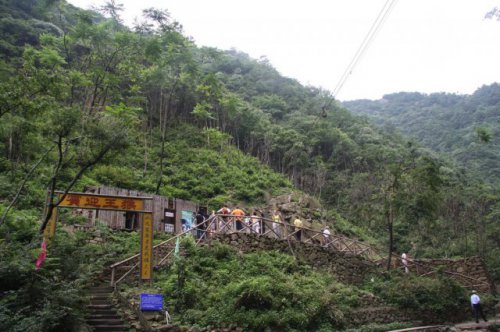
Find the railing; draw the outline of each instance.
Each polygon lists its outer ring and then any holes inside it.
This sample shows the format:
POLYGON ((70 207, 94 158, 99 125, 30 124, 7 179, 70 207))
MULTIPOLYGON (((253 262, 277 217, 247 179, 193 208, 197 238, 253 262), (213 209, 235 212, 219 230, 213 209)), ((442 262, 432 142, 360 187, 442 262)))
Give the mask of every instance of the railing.
POLYGON ((212 224, 212 229, 207 230, 208 233, 251 233, 283 240, 293 240, 312 244, 334 249, 341 252, 346 252, 361 256, 371 261, 374 261, 383 258, 371 246, 365 243, 339 235, 331 234, 325 234, 321 231, 314 230, 306 227, 296 227, 287 223, 281 222, 276 222, 273 220, 258 216, 246 216, 238 217, 230 215, 215 215, 216 220, 212 224))
MULTIPOLYGON (((249 233, 272 238, 278 240, 297 241, 333 249, 336 251, 349 253, 360 256, 372 262, 381 262, 384 258, 368 244, 342 236, 333 234, 326 234, 322 232, 304 227, 296 227, 287 223, 279 222, 258 216, 241 216, 214 214, 201 223, 194 226, 153 247, 155 262, 155 267, 163 265, 171 258, 175 250, 173 246, 178 238, 191 233, 196 240, 197 245, 212 238, 215 234, 249 233), (166 254, 162 256, 160 252, 167 248, 166 254)), ((116 286, 139 267, 139 253, 126 259, 111 265, 111 286, 116 286), (118 268, 125 266, 134 263, 119 279, 115 281, 118 268)), ((425 276, 436 274, 436 267, 418 262, 410 258, 406 258, 406 264, 400 256, 394 253, 393 257, 399 262, 398 267, 403 269, 408 268, 409 273, 414 273, 420 276, 425 276)), ((457 280, 467 287, 474 288, 490 288, 489 282, 480 281, 467 275, 455 272, 443 270, 444 273, 457 280)))
MULTIPOLYGON (((381 257, 373 248, 366 244, 356 240, 334 234, 326 235, 321 231, 318 231, 304 227, 296 227, 287 223, 274 221, 260 216, 239 216, 219 214, 211 215, 211 216, 200 224, 196 225, 153 247, 155 262, 155 266, 161 266, 171 257, 174 252, 175 248, 170 248, 164 256, 160 258, 160 251, 173 245, 178 238, 190 233, 197 239, 196 245, 200 243, 216 234, 243 233, 250 233, 282 240, 303 242, 321 246, 327 248, 335 249, 337 251, 350 253, 361 256, 373 262, 381 257)), ((115 286, 136 270, 139 266, 139 253, 110 266, 111 270, 111 286, 115 286), (133 264, 124 274, 115 281, 118 269, 127 266, 126 264, 133 264)))
POLYGON ((397 266, 408 273, 412 273, 422 277, 435 275, 439 273, 438 270, 447 275, 451 278, 456 280, 460 283, 467 288, 472 289, 476 289, 489 290, 491 286, 489 282, 481 281, 474 278, 465 274, 452 271, 449 271, 445 269, 440 269, 440 266, 429 264, 409 258, 407 258, 404 260, 396 254, 394 254, 396 259, 401 265, 397 266))
MULTIPOLYGON (((110 285, 114 287, 128 276, 138 268, 139 264, 139 258, 140 254, 136 254, 119 262, 115 263, 110 266, 111 272, 111 276, 110 285), (118 268, 125 266, 125 264, 130 264, 132 263, 136 263, 126 271, 120 278, 115 281, 116 276, 118 268)), ((196 230, 196 228, 192 228, 173 236, 173 237, 158 244, 153 247, 153 255, 156 261, 154 267, 163 265, 166 261, 174 252, 176 248, 172 248, 165 256, 160 259, 160 253, 161 249, 169 246, 176 243, 178 237, 179 238, 196 230)), ((214 219, 212 216, 206 220, 202 223, 196 226, 202 227, 205 225, 210 225, 210 222, 214 219)), ((200 243, 201 239, 197 240, 197 244, 200 243)))

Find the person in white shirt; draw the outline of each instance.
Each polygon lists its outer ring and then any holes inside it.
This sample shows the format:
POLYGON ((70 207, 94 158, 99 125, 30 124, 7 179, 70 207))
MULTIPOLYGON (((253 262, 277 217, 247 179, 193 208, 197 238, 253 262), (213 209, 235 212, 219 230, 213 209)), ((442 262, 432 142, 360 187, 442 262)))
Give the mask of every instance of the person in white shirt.
POLYGON ((330 241, 330 235, 331 233, 328 226, 326 226, 323 231, 324 243, 324 245, 322 246, 327 247, 329 245, 330 241))
POLYGON ((406 253, 402 253, 401 258, 402 263, 404 267, 405 273, 409 273, 408 262, 406 253))
POLYGON ((473 308, 475 320, 476 320, 476 323, 479 323, 479 314, 481 315, 482 319, 486 322, 488 321, 485 316, 482 310, 481 304, 480 302, 480 298, 475 290, 474 291, 473 289, 472 294, 470 299, 472 308, 473 308))
POLYGON ((252 232, 256 234, 260 234, 261 230, 261 224, 260 226, 261 220, 257 215, 257 212, 254 211, 251 217, 251 228, 252 232))

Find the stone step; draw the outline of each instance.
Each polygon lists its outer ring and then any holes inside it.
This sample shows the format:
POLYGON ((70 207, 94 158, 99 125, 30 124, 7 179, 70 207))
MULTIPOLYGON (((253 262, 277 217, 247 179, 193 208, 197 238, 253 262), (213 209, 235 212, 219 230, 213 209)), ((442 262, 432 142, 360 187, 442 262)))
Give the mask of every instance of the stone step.
POLYGON ((89 293, 91 294, 89 295, 94 295, 99 296, 112 294, 113 293, 113 289, 107 288, 97 288, 95 289, 91 289, 89 293))
POLYGON ((93 326, 93 332, 112 332, 129 331, 129 328, 124 326, 103 325, 102 325, 100 326, 93 326))
POLYGON ((101 283, 96 285, 89 290, 90 300, 90 304, 86 306, 87 310, 86 321, 89 326, 91 326, 93 332, 129 331, 129 329, 121 317, 117 312, 112 300, 112 295, 114 288, 109 286, 109 282, 104 279, 109 279, 108 276, 104 276, 100 279, 101 283))
POLYGON ((90 289, 90 294, 111 294, 113 291, 114 290, 113 287, 97 287, 99 288, 94 288, 90 289))
POLYGON ((89 293, 91 294, 89 295, 108 295, 113 293, 113 289, 112 288, 110 289, 98 288, 100 289, 91 289, 89 293))
POLYGON ((110 303, 108 302, 104 304, 93 304, 87 305, 87 309, 91 310, 100 309, 112 309, 113 307, 114 306, 110 303))
POLYGON ((107 316, 116 316, 117 314, 116 310, 112 309, 107 310, 103 309, 99 309, 97 310, 90 310, 87 316, 90 317, 92 317, 96 315, 107 316))
POLYGON ((119 318, 106 319, 100 318, 95 318, 91 317, 93 318, 87 319, 87 323, 90 325, 97 326, 107 325, 111 326, 112 325, 114 326, 119 325, 123 325, 123 321, 119 318))
POLYGON ((100 301, 101 300, 110 301, 111 297, 110 294, 101 294, 99 295, 95 295, 90 297, 91 300, 96 300, 100 301))
POLYGON ((89 315, 86 316, 87 321, 88 320, 93 319, 115 319, 120 317, 115 313, 117 312, 112 312, 108 313, 93 313, 89 315))
POLYGON ((109 308, 111 309, 95 309, 87 310, 88 314, 88 316, 93 315, 116 315, 117 313, 117 311, 113 308, 109 308))
POLYGON ((90 304, 93 305, 105 305, 109 304, 109 300, 105 299, 91 299, 90 304))

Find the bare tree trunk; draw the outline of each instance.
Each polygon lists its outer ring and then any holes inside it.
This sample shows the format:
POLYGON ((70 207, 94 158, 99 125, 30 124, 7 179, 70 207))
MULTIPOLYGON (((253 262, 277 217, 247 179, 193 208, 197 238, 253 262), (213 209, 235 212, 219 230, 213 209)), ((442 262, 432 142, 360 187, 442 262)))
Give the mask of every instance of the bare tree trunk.
POLYGON ((389 271, 391 268, 392 259, 393 245, 393 224, 392 217, 393 219, 392 212, 392 208, 390 208, 389 217, 388 215, 389 220, 388 222, 389 242, 388 251, 387 270, 389 271))
POLYGON ((162 116, 162 112, 160 112, 160 119, 161 141, 160 164, 160 170, 156 189, 154 194, 159 194, 160 189, 163 182, 164 155, 167 126, 168 112, 172 103, 173 94, 175 90, 179 80, 179 76, 176 76, 176 80, 173 85, 170 91, 168 96, 167 103, 164 108, 163 101, 163 93, 160 99, 160 110, 164 109, 163 115, 165 117, 161 120, 162 116))
POLYGON ((12 130, 9 135, 9 139, 8 152, 8 160, 12 160, 13 150, 13 143, 12 130))
POLYGON ((389 236, 388 254, 387 267, 388 272, 391 268, 392 259, 393 245, 394 240, 393 239, 393 230, 394 214, 393 209, 394 191, 397 181, 397 177, 395 176, 389 190, 389 209, 387 217, 387 224, 389 236))
POLYGON ((148 141, 149 129, 149 125, 150 124, 146 123, 146 131, 144 135, 144 160, 143 158, 144 163, 143 168, 143 177, 146 175, 148 167, 148 141))

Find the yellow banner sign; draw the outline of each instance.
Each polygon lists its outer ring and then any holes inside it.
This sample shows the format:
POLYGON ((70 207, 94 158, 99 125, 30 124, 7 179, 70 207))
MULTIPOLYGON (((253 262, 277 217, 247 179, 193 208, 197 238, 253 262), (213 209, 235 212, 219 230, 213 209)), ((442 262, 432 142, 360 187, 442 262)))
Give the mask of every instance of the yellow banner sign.
POLYGON ((53 208, 51 217, 46 226, 44 232, 44 239, 48 242, 49 242, 53 239, 55 235, 56 223, 58 214, 58 210, 56 206, 55 208, 53 208))
POLYGON ((144 215, 141 232, 141 280, 149 280, 152 278, 153 256, 153 222, 152 213, 145 213, 144 215))
POLYGON ((137 198, 118 196, 91 195, 85 194, 69 193, 58 206, 63 207, 90 209, 113 210, 138 211, 144 211, 144 205, 143 198, 137 198))

